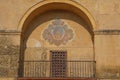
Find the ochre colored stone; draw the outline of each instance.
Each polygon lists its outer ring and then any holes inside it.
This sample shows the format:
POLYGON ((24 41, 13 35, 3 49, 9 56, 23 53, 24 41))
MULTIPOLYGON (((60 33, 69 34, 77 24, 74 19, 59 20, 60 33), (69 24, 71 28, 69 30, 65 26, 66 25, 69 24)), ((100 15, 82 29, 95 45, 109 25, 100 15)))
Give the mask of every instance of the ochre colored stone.
MULTIPOLYGON (((94 70, 96 70, 95 75, 96 78, 101 78, 97 80, 119 80, 120 78, 120 0, 0 0, 0 80, 17 80, 17 77, 21 76, 20 75, 19 70, 23 70, 24 67, 22 62, 25 60, 39 61, 48 60, 50 61, 51 57, 50 56, 50 51, 54 50, 63 51, 67 51, 67 60, 88 61, 96 61, 95 65, 94 70), (53 23, 56 19, 60 19, 68 27, 63 30, 62 26, 56 25, 60 28, 59 29, 52 25, 52 30, 51 28, 50 32, 45 32, 45 38, 42 34, 49 29, 48 26, 53 23), (67 30, 69 31, 64 31, 67 30)), ((47 76, 49 76, 50 70, 50 64, 45 65, 41 64, 39 65, 44 65, 41 67, 47 67, 47 76)), ((73 74, 74 70, 70 72, 68 69, 68 75, 73 74)), ((94 80, 92 79, 84 79, 87 80, 94 80)), ((44 72, 40 73, 44 75, 44 72)), ((25 64, 25 66, 28 65, 29 64, 25 64)), ((81 80, 83 79, 78 79, 81 80)))

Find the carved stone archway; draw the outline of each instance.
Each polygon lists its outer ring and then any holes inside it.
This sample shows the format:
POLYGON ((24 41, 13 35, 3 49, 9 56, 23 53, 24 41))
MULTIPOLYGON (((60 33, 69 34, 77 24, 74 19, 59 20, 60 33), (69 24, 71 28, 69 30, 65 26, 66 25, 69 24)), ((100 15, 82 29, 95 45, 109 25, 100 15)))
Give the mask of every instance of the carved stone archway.
MULTIPOLYGON (((28 27, 27 25, 31 22, 31 20, 35 18, 36 16, 51 10, 63 10, 72 12, 81 17, 89 26, 90 31, 92 35, 91 34, 92 38, 94 37, 94 33, 93 32, 96 28, 96 24, 94 19, 87 9, 85 8, 81 5, 72 0, 46 0, 42 1, 36 4, 29 9, 27 11, 21 19, 19 24, 18 26, 18 30, 21 31, 21 49, 20 60, 22 63, 21 62, 19 68, 20 72, 19 70, 19 75, 21 78, 23 71, 20 70, 20 68, 23 69, 23 64, 24 54, 22 53, 23 49, 22 51, 22 46, 24 39, 24 34, 28 27)), ((93 40, 94 42, 94 39, 93 40)))
POLYGON ((92 30, 95 30, 97 27, 95 21, 93 17, 88 10, 81 5, 76 2, 72 0, 46 0, 42 1, 36 4, 27 10, 27 11, 23 16, 20 21, 18 26, 18 30, 23 32, 23 29, 24 31, 26 25, 36 16, 39 14, 43 13, 50 10, 56 10, 58 9, 70 11, 78 15, 84 19, 90 26, 92 30))

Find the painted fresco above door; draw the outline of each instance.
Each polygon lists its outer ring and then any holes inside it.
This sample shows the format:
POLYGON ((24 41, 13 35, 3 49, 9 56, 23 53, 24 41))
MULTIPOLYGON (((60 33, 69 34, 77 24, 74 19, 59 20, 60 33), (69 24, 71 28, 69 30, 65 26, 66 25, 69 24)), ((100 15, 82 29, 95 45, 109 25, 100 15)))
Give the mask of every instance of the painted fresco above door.
POLYGON ((72 29, 70 28, 71 27, 66 24, 65 23, 65 22, 58 18, 56 19, 51 23, 50 23, 46 29, 44 30, 42 34, 43 38, 51 44, 53 44, 57 46, 60 46, 61 44, 65 44, 63 45, 67 44, 67 42, 71 40, 72 39, 73 39, 74 34, 72 29))

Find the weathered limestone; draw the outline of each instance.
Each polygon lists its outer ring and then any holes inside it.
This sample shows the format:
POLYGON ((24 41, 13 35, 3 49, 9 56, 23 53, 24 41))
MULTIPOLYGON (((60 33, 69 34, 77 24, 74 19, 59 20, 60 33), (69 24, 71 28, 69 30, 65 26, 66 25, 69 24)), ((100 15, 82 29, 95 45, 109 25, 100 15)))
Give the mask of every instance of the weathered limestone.
POLYGON ((0 78, 0 80, 18 80, 15 78, 0 78))
POLYGON ((18 74, 18 67, 19 53, 19 45, 16 44, 15 46, 15 41, 13 41, 14 37, 12 37, 4 35, 5 36, 1 35, 0 36, 0 77, 17 77, 18 76, 17 72, 18 74))
POLYGON ((119 52, 120 48, 119 45, 120 47, 119 43, 117 43, 120 39, 120 35, 96 35, 95 38, 95 47, 96 47, 95 49, 96 57, 95 57, 97 62, 96 64, 97 68, 96 66, 97 70, 97 76, 99 77, 103 77, 103 78, 107 77, 112 78, 120 78, 120 67, 119 56, 120 58, 119 52))
MULTIPOLYGON (((68 54, 68 59, 77 59, 86 60, 86 59, 90 60, 94 60, 92 55, 95 53, 96 67, 96 77, 101 78, 103 78, 99 80, 119 80, 120 78, 120 53, 119 55, 120 49, 120 0, 71 0, 72 1, 78 4, 84 8, 85 10, 87 9, 89 13, 86 12, 88 16, 93 15, 89 19, 93 20, 97 25, 95 30, 89 33, 94 32, 94 35, 93 33, 91 34, 93 39, 93 45, 91 45, 92 41, 90 36, 86 31, 85 33, 83 27, 87 26, 91 26, 87 24, 82 24, 88 20, 84 21, 81 23, 76 24, 75 22, 81 22, 83 20, 76 19, 73 15, 66 14, 64 13, 62 18, 69 17, 71 18, 64 19, 62 19, 70 25, 70 26, 74 26, 71 28, 76 30, 74 31, 76 36, 73 38, 77 39, 72 43, 72 41, 68 42, 68 43, 67 47, 71 47, 69 48, 64 48, 66 46, 62 45, 63 48, 58 47, 49 45, 49 43, 42 40, 41 41, 42 48, 30 48, 30 47, 35 44, 31 42, 25 43, 28 47, 25 51, 25 52, 27 56, 25 56, 26 60, 31 58, 36 57, 37 60, 37 56, 42 54, 43 53, 49 54, 49 51, 54 49, 61 50, 67 49, 70 54, 69 56, 68 54), (82 53, 80 54, 75 53, 76 55, 77 56, 74 55, 74 51, 82 53), (72 47, 84 47, 84 49, 80 48, 73 48, 72 50, 72 47), (35 52, 36 54, 35 56, 31 56, 34 55, 31 53, 35 52), (82 30, 79 33, 78 30, 82 30), (93 17, 95 19, 90 19, 93 17), (71 19, 75 19, 75 21, 73 20, 71 19), (85 47, 88 46, 88 48, 85 47), (82 28, 77 28, 80 27, 82 28), (43 48, 46 47, 48 48, 43 48)), ((15 76, 16 77, 18 77, 18 68, 19 64, 18 64, 20 52, 20 47, 22 43, 22 38, 20 41, 21 33, 23 38, 26 34, 20 32, 24 32, 21 30, 17 31, 21 20, 27 11, 28 11, 33 7, 39 3, 41 3, 45 0, 0 0, 0 76, 0 80, 16 80, 15 76), (13 77, 14 78, 9 78, 9 77, 13 77)), ((46 21, 43 25, 38 25, 38 27, 36 28, 35 32, 30 32, 34 35, 29 37, 34 38, 33 36, 40 37, 40 33, 38 36, 37 30, 42 31, 46 26, 50 20, 46 21), (37 28, 40 26, 42 26, 38 29, 37 28)), ((49 18, 49 15, 45 15, 40 18, 41 19, 36 20, 37 22, 38 23, 46 18, 49 18)), ((69 7, 68 9, 71 10, 73 9, 73 13, 74 11, 77 16, 82 14, 76 14, 77 12, 74 8, 69 7)), ((49 60, 49 56, 41 56, 41 59, 45 59, 49 60)), ((30 25, 31 28, 36 25, 36 23, 33 19, 33 24, 30 25)), ((50 0, 53 1, 63 1, 61 0, 50 0)), ((63 0, 64 3, 64 1, 69 2, 70 0, 63 0)), ((65 6, 61 6, 63 10, 65 6)), ((43 10, 37 10, 39 11, 37 12, 41 11, 43 10)), ((54 16, 56 16, 60 13, 56 13, 58 14, 54 16)), ((30 29, 27 28, 26 31, 30 29)), ((34 15, 35 14, 31 15, 34 16, 34 15)), ((53 14, 55 13, 50 13, 53 14)), ((22 25, 21 28, 23 27, 22 25)))

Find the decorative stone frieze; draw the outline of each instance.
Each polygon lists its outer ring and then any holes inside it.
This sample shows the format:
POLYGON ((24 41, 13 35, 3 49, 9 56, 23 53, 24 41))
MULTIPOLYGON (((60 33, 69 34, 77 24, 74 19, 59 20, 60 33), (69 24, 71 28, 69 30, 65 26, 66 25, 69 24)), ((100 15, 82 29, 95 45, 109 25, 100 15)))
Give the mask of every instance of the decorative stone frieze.
POLYGON ((7 76, 9 71, 10 58, 8 55, 0 55, 0 76, 3 77, 7 76))
POLYGON ((15 77, 19 76, 17 75, 18 71, 18 64, 19 58, 19 54, 15 54, 17 55, 11 55, 10 58, 11 59, 10 62, 10 70, 9 68, 10 72, 9 70, 9 76, 15 77))
POLYGON ((13 45, 10 39, 6 37, 0 37, 0 55, 13 55, 18 53, 19 52, 18 48, 19 50, 19 46, 15 45, 13 45))
POLYGON ((8 75, 9 69, 10 68, 0 67, 0 77, 6 77, 8 75))
POLYGON ((5 36, 1 36, 0 39, 0 76, 3 77, 11 77, 15 76, 13 77, 17 76, 18 65, 19 53, 19 46, 17 45, 13 45, 11 39, 5 36))
POLYGON ((0 55, 0 67, 8 67, 9 65, 10 59, 9 55, 0 55))

